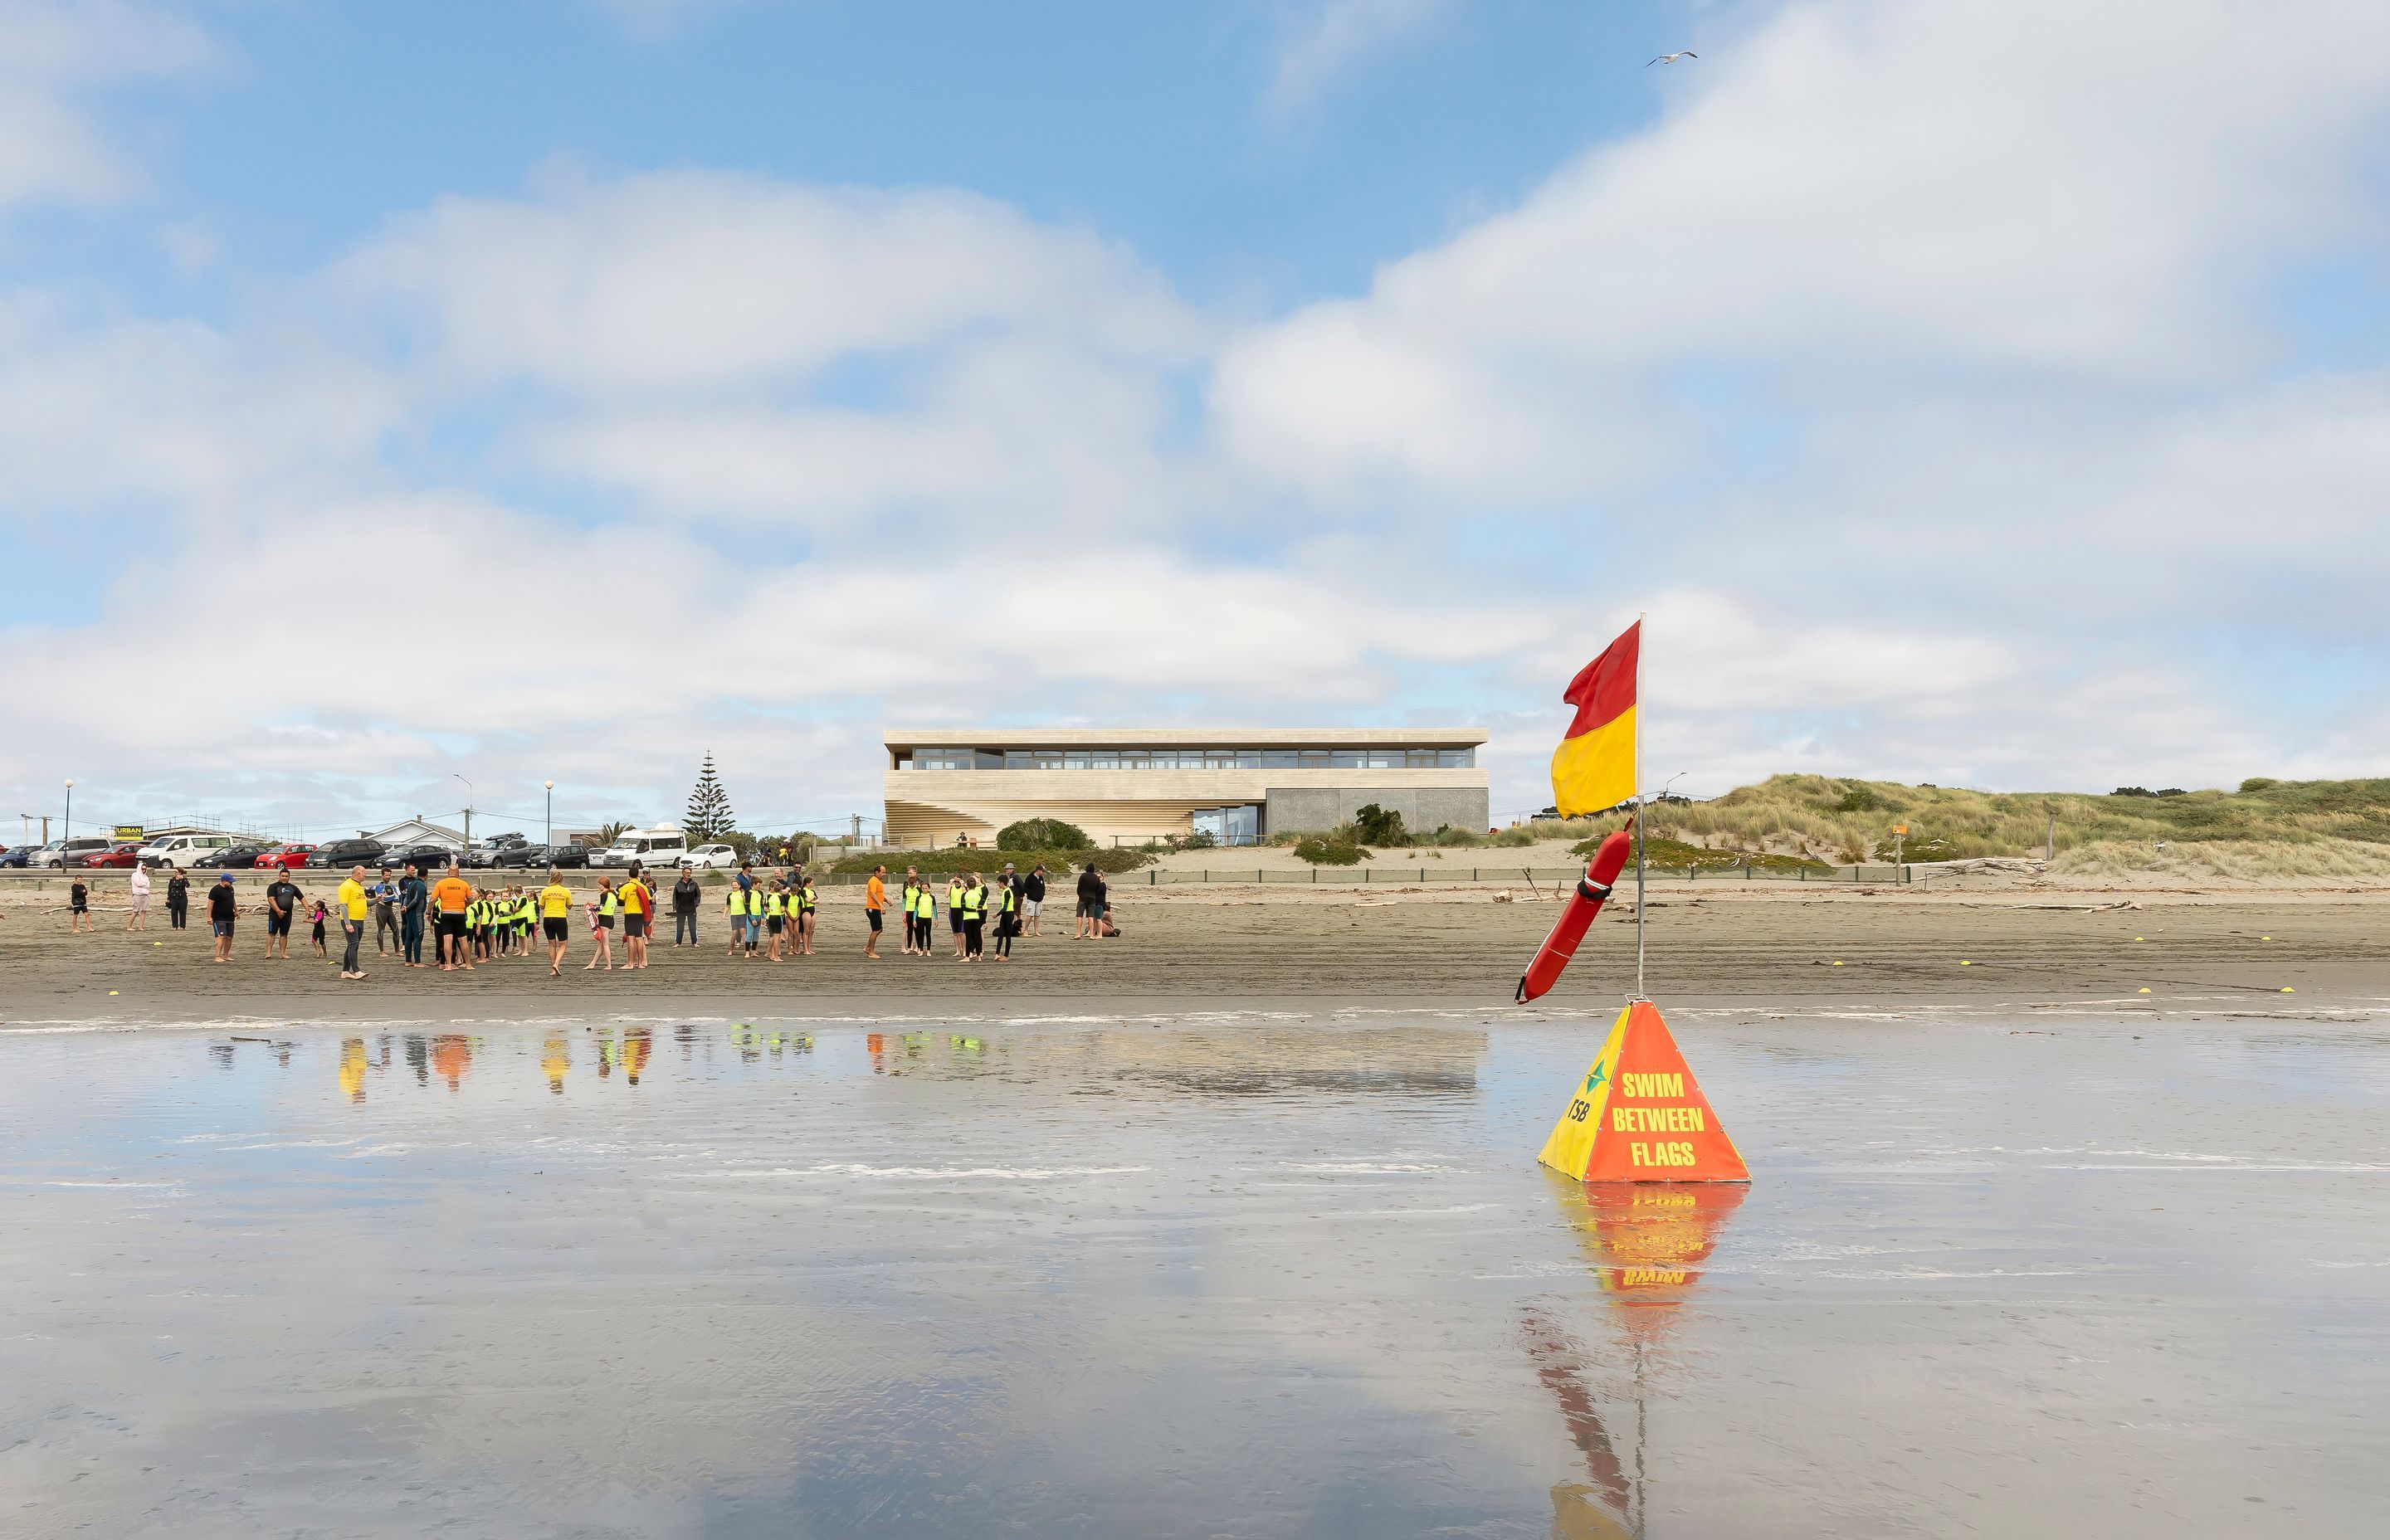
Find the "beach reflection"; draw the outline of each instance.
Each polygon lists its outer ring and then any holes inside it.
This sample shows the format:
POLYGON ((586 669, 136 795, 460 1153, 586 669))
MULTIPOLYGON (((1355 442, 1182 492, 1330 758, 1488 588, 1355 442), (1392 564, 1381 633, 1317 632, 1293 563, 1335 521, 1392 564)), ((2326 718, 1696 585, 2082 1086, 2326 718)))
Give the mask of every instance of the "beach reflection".
POLYGON ((1645 1350, 1659 1335, 1673 1328, 1702 1277, 1700 1266, 1711 1257, 1749 1189, 1743 1183, 1656 1184, 1583 1183, 1546 1169, 1541 1174, 1613 1313, 1626 1356, 1629 1404, 1616 1408, 1612 1420, 1624 1429, 1623 1436, 1606 1423, 1594 1387, 1602 1375, 1587 1352, 1563 1330, 1547 1304, 1532 1301, 1521 1306, 1523 1340, 1540 1383, 1554 1396, 1572 1443, 1583 1457, 1587 1480, 1558 1482, 1550 1490, 1554 1540, 1601 1540, 1644 1534, 1643 1494, 1648 1421, 1645 1350))

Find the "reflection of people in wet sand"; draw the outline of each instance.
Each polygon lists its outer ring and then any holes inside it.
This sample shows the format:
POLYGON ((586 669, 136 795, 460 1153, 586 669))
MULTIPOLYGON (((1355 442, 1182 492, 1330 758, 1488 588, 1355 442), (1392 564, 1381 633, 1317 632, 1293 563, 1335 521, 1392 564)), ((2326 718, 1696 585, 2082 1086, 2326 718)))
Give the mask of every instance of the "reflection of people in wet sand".
POLYGON ((621 1049, 621 1058, 630 1085, 637 1085, 642 1070, 652 1053, 652 1034, 650 1029, 637 1028, 627 1032, 621 1049))
POLYGON ((469 1040, 462 1034, 442 1034, 434 1039, 430 1060, 432 1070, 445 1078, 452 1091, 458 1089, 461 1079, 472 1060, 469 1040))
POLYGON ((365 1079, 369 1064, 366 1047, 362 1038, 353 1037, 343 1040, 338 1070, 339 1084, 344 1095, 353 1102, 365 1101, 365 1079))
POLYGON ((564 1081, 570 1067, 569 1050, 566 1040, 559 1036, 551 1036, 544 1040, 542 1068, 548 1080, 552 1094, 562 1095, 564 1088, 564 1081))

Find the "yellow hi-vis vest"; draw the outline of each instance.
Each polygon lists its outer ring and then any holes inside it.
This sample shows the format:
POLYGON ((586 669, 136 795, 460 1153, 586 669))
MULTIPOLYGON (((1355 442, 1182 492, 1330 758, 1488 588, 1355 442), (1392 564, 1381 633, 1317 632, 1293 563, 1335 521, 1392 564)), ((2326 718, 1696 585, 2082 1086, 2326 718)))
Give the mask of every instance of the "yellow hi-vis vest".
POLYGON ((780 892, 767 892, 765 896, 765 913, 771 918, 781 918, 785 912, 784 898, 780 892))
POLYGON ((798 906, 801 913, 815 911, 817 907, 817 897, 816 890, 808 883, 801 889, 798 895, 798 906))
POLYGON ((600 916, 604 918, 612 918, 618 913, 618 902, 614 890, 609 889, 602 893, 598 906, 600 916))
POLYGON ((967 921, 981 918, 985 902, 985 888, 965 888, 961 895, 960 905, 967 921))

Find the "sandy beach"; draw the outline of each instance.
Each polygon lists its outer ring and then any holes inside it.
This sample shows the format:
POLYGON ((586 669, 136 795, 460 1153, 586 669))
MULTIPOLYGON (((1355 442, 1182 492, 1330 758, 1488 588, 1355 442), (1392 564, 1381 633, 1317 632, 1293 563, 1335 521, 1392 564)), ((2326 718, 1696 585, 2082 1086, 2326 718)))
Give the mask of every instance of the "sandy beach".
MULTIPOLYGON (((540 959, 502 959, 464 974, 405 969, 366 949, 366 981, 344 984, 299 933, 289 961, 265 961, 262 920, 243 918, 232 965, 212 966, 205 925, 171 932, 158 911, 147 934, 127 934, 103 890, 96 934, 68 935, 54 896, 14 892, 0 898, 0 1021, 289 1015, 315 1020, 535 1008, 670 1010, 683 1001, 713 1012, 968 1013, 1060 1007, 1082 1012, 1268 1004, 1473 1007, 1508 1003, 1519 974, 1561 909, 1518 887, 1380 885, 1365 890, 1220 883, 1148 889, 1116 886, 1122 938, 1073 942, 1068 919, 1048 916, 1047 936, 1022 939, 1011 964, 959 965, 943 956, 904 957, 892 931, 878 963, 865 960, 859 892, 829 889, 816 956, 777 964, 726 957, 724 921, 707 913, 699 948, 656 947, 647 971, 582 972, 590 947, 578 921, 564 979, 549 979, 540 959)), ((2040 883, 1875 890, 1720 882, 1650 889, 1648 982, 1653 997, 1675 1005, 1803 1010, 2039 1007, 2312 1015, 2390 1007, 2390 894, 2325 890, 2125 891, 2040 883)), ((1603 1010, 1633 986, 1633 906, 1624 892, 1600 921, 1543 1010, 1603 1010)))

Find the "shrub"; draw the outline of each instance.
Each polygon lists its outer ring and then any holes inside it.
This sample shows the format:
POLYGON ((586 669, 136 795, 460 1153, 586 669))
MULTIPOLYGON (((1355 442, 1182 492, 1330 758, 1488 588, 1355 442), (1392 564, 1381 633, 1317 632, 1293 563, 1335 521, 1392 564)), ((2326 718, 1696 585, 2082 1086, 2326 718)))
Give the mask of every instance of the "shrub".
POLYGON ((1387 810, 1373 802, 1357 808, 1353 823, 1356 841, 1368 844, 1390 845, 1405 843, 1408 838, 1400 812, 1387 810))
POLYGON ((997 850, 1025 852, 1082 851, 1095 848, 1095 841, 1079 828, 1060 819, 1038 817, 1015 822, 1000 829, 996 841, 997 850))
POLYGON ((1299 841, 1294 847, 1294 854, 1300 859, 1315 865, 1350 866, 1370 857, 1371 853, 1349 839, 1331 834, 1325 836, 1311 836, 1299 841))
POLYGON ((2277 778, 2261 776, 2245 778, 2240 783, 2239 789, 2242 793, 2254 793, 2270 789, 2281 784, 2277 778))

